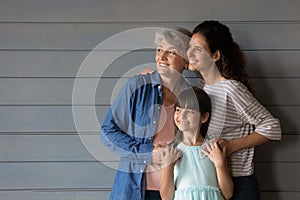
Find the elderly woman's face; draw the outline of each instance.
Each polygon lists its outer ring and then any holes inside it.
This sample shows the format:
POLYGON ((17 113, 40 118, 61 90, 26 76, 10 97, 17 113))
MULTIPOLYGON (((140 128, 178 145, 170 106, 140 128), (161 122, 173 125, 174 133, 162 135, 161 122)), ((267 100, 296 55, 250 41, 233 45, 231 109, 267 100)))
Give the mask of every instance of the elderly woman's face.
POLYGON ((182 73, 184 69, 187 62, 184 58, 182 51, 178 50, 175 46, 169 43, 165 40, 162 40, 158 46, 156 52, 156 57, 157 71, 162 75, 171 75, 171 73, 177 72, 182 73))

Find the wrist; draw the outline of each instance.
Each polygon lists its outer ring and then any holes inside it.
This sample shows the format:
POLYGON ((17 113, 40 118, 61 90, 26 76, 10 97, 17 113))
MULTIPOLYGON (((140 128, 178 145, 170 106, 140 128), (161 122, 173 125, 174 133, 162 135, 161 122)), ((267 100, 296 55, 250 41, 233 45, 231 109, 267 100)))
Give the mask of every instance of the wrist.
POLYGON ((224 162, 218 162, 220 163, 216 163, 215 166, 216 170, 222 170, 226 169, 226 163, 224 162))
POLYGON ((227 155, 230 155, 237 151, 238 151, 237 144, 239 143, 238 139, 234 139, 234 140, 229 141, 229 147, 227 151, 227 155))

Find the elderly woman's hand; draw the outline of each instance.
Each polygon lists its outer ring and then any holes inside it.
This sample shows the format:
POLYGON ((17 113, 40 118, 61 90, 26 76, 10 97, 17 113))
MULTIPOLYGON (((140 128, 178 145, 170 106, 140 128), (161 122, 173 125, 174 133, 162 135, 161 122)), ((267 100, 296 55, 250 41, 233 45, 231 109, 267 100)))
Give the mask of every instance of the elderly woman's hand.
POLYGON ((162 156, 163 161, 162 164, 163 162, 163 167, 165 167, 169 165, 173 165, 173 167, 182 155, 182 152, 176 148, 168 146, 165 149, 164 153, 163 151, 163 158, 162 156))

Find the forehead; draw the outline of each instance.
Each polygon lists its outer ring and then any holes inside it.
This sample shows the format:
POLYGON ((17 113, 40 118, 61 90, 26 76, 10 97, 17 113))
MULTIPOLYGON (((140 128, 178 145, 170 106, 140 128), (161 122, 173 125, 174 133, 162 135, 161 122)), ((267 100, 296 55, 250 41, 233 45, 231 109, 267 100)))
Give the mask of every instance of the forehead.
POLYGON ((203 48, 208 47, 208 45, 204 36, 199 33, 195 33, 197 34, 193 34, 192 39, 191 37, 190 44, 192 44, 198 46, 202 46, 203 48))
POLYGON ((182 106, 184 107, 176 106, 176 109, 180 109, 182 111, 193 111, 193 113, 200 113, 198 114, 202 113, 198 110, 193 108, 186 107, 182 106))
POLYGON ((166 49, 177 49, 175 45, 171 44, 170 42, 165 39, 162 40, 158 43, 158 47, 162 47, 166 49))

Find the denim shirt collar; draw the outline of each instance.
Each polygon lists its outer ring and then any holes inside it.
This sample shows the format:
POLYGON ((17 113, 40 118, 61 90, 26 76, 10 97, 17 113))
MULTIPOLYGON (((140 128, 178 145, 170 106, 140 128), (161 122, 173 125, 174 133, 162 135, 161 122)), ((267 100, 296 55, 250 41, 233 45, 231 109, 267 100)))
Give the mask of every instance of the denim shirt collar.
MULTIPOLYGON (((152 75, 151 79, 152 87, 157 87, 161 85, 161 79, 160 75, 157 70, 155 70, 152 75)), ((190 87, 191 87, 191 85, 187 79, 182 76, 181 75, 181 79, 182 89, 186 89, 190 87)))

